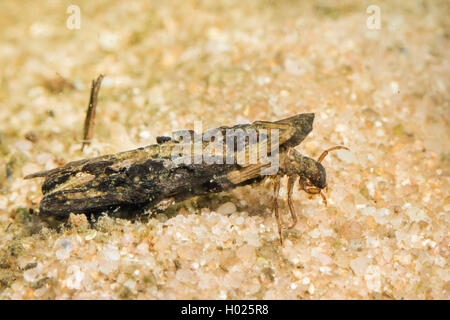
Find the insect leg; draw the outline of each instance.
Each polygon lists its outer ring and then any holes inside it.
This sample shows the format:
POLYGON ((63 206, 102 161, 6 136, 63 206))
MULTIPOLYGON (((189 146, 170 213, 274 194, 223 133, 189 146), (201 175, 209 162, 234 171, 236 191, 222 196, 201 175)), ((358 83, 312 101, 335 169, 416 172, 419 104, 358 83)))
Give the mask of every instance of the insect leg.
POLYGON ((278 208, 278 198, 280 186, 280 177, 276 176, 274 179, 274 191, 273 208, 273 212, 274 212, 277 224, 280 241, 281 245, 283 243, 282 236, 280 218, 278 208))
POLYGON ((291 215, 293 220, 292 224, 287 228, 290 229, 291 229, 296 225, 297 221, 297 217, 294 206, 293 207, 292 199, 293 189, 296 176, 289 176, 287 185, 288 193, 288 197, 287 199, 291 215))

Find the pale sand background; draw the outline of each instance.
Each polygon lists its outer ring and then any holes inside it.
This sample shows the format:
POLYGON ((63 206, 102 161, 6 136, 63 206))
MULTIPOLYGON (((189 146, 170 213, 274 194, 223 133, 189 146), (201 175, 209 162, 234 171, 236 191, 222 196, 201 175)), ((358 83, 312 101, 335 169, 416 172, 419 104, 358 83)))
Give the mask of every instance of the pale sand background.
MULTIPOLYGON (((450 287, 449 260, 450 163, 449 142, 449 36, 449 1, 286 1, 80 1, 5 1, 0 2, 0 297, 4 299, 91 298, 145 298, 152 299, 185 298, 316 299, 320 298, 385 299, 448 299, 450 287), (43 226, 26 208, 38 208, 41 180, 22 180, 23 175, 85 157, 120 151, 155 142, 155 136, 193 127, 193 120, 202 120, 205 128, 262 120, 276 120, 301 112, 316 112, 314 130, 297 149, 316 158, 323 149, 340 143, 352 148, 352 153, 336 152, 325 160, 329 181, 328 208, 324 207, 318 197, 311 200, 303 193, 295 192, 295 206, 301 218, 295 229, 285 233, 286 243, 280 248, 274 220, 269 209, 271 186, 249 187, 185 204, 178 215, 160 215, 146 223, 104 218, 92 227, 78 220, 60 230, 43 226), (100 96, 94 143, 83 154, 79 151, 82 126, 88 98, 90 81, 100 73, 106 74, 100 96), (366 7, 372 3, 381 6, 382 29, 370 31, 366 26, 366 7), (81 7, 81 30, 66 29, 67 7, 73 2, 81 7)), ((288 223, 285 201, 281 207, 288 223)), ((287 196, 284 184, 282 198, 287 196)))

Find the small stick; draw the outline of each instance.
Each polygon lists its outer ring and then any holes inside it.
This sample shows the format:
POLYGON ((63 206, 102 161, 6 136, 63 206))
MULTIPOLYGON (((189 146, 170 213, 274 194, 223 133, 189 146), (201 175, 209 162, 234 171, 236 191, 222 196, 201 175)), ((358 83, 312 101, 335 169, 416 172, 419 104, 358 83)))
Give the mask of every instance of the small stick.
POLYGON ((81 150, 82 152, 86 144, 87 145, 90 144, 93 134, 93 130, 96 111, 97 100, 102 81, 104 76, 101 73, 96 80, 92 80, 90 98, 85 120, 84 127, 83 137, 81 150))

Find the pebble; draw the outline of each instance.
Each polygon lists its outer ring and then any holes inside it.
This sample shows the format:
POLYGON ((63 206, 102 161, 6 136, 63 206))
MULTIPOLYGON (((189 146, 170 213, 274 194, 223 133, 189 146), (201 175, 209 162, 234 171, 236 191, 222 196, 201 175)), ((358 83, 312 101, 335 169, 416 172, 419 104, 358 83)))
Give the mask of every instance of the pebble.
POLYGON ((128 279, 124 284, 124 286, 130 290, 130 291, 135 292, 136 286, 136 281, 131 279, 128 279))
POLYGON ((237 209, 234 203, 232 202, 227 202, 223 204, 216 210, 218 214, 225 215, 230 215, 234 213, 237 209))
POLYGON ((300 75, 304 74, 305 70, 302 68, 301 63, 299 60, 295 60, 289 58, 284 61, 284 67, 286 71, 286 72, 290 73, 294 75, 300 75))
POLYGON ((424 210, 417 207, 412 207, 414 206, 410 207, 406 210, 406 214, 411 220, 415 222, 423 221, 427 221, 430 219, 424 210))
POLYGON ((192 271, 187 269, 179 269, 176 273, 176 279, 181 282, 186 283, 191 283, 195 282, 196 277, 192 271))
POLYGON ((76 244, 73 238, 71 237, 64 237, 66 238, 62 238, 56 242, 56 247, 60 249, 55 250, 55 255, 58 260, 65 260, 69 258, 76 244))
POLYGON ((366 282, 367 288, 372 291, 379 292, 381 291, 381 278, 380 267, 375 265, 372 265, 368 266, 364 275, 364 278, 366 282))
POLYGON ((148 254, 149 250, 149 246, 146 242, 142 242, 136 247, 135 252, 140 255, 144 255, 148 254))
POLYGON ((103 256, 107 259, 114 261, 115 261, 119 260, 120 256, 120 254, 117 248, 115 247, 107 247, 102 250, 103 256))
POLYGON ((18 140, 14 145, 14 147, 23 152, 26 153, 31 150, 32 150, 33 146, 33 145, 30 141, 24 140, 18 140))
POLYGON ((76 227, 88 226, 89 224, 89 223, 85 214, 75 214, 71 213, 69 217, 68 222, 71 226, 76 227))
POLYGON ((118 264, 117 261, 113 261, 109 260, 102 258, 104 259, 99 259, 99 265, 98 270, 102 273, 106 275, 109 275, 114 272, 118 268, 118 264))
POLYGON ((336 150, 336 155, 340 160, 345 162, 348 163, 357 163, 356 158, 354 153, 350 151, 346 150, 336 150))
POLYGON ((256 258, 255 247, 254 247, 250 245, 244 245, 237 250, 236 253, 239 259, 243 262, 253 263, 254 262, 256 258))
POLYGON ((241 271, 230 270, 226 276, 225 279, 226 283, 232 288, 235 289, 239 289, 242 285, 246 278, 246 273, 241 271))
POLYGON ((319 247, 315 248, 314 247, 311 251, 311 256, 317 260, 323 265, 327 265, 332 263, 333 261, 331 257, 322 252, 321 253, 322 249, 319 247))
POLYGON ((106 33, 103 33, 99 36, 98 41, 100 45, 101 48, 106 51, 115 51, 118 47, 118 39, 119 39, 117 34, 109 32, 104 32, 106 33))
POLYGON ((66 286, 70 289, 74 289, 79 290, 82 288, 82 282, 85 276, 83 272, 81 270, 79 266, 75 265, 70 265, 67 271, 69 275, 64 282, 66 286))
POLYGON ((346 222, 340 229, 339 232, 341 236, 348 240, 354 239, 358 238, 362 236, 363 228, 361 224, 357 222, 353 221, 348 221, 350 222, 346 222))
POLYGON ((370 263, 370 259, 365 256, 360 256, 362 257, 358 257, 350 262, 350 266, 355 273, 357 275, 362 276, 365 272, 370 263))
POLYGON ((235 223, 237 226, 241 226, 244 222, 245 221, 243 217, 237 217, 235 221, 235 223))
POLYGON ((57 259, 60 260, 65 260, 69 258, 70 256, 71 250, 64 249, 60 249, 55 252, 55 254, 57 259))
POLYGON ((42 272, 42 264, 38 263, 34 268, 26 270, 23 274, 24 280, 28 282, 33 282, 43 277, 42 272))
POLYGON ((97 231, 95 230, 91 230, 93 231, 89 232, 89 234, 85 236, 85 240, 88 241, 92 240, 96 237, 97 233, 97 231))

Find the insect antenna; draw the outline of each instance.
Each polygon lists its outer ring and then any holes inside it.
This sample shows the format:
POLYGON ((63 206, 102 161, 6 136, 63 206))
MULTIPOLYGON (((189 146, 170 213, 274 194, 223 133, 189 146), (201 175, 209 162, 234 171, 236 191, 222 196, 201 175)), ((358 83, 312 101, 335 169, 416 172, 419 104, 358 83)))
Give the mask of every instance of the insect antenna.
POLYGON ((343 149, 350 151, 350 149, 346 147, 342 146, 337 146, 330 148, 324 151, 320 156, 317 161, 320 163, 321 163, 323 159, 327 156, 329 152, 336 150, 343 149))

